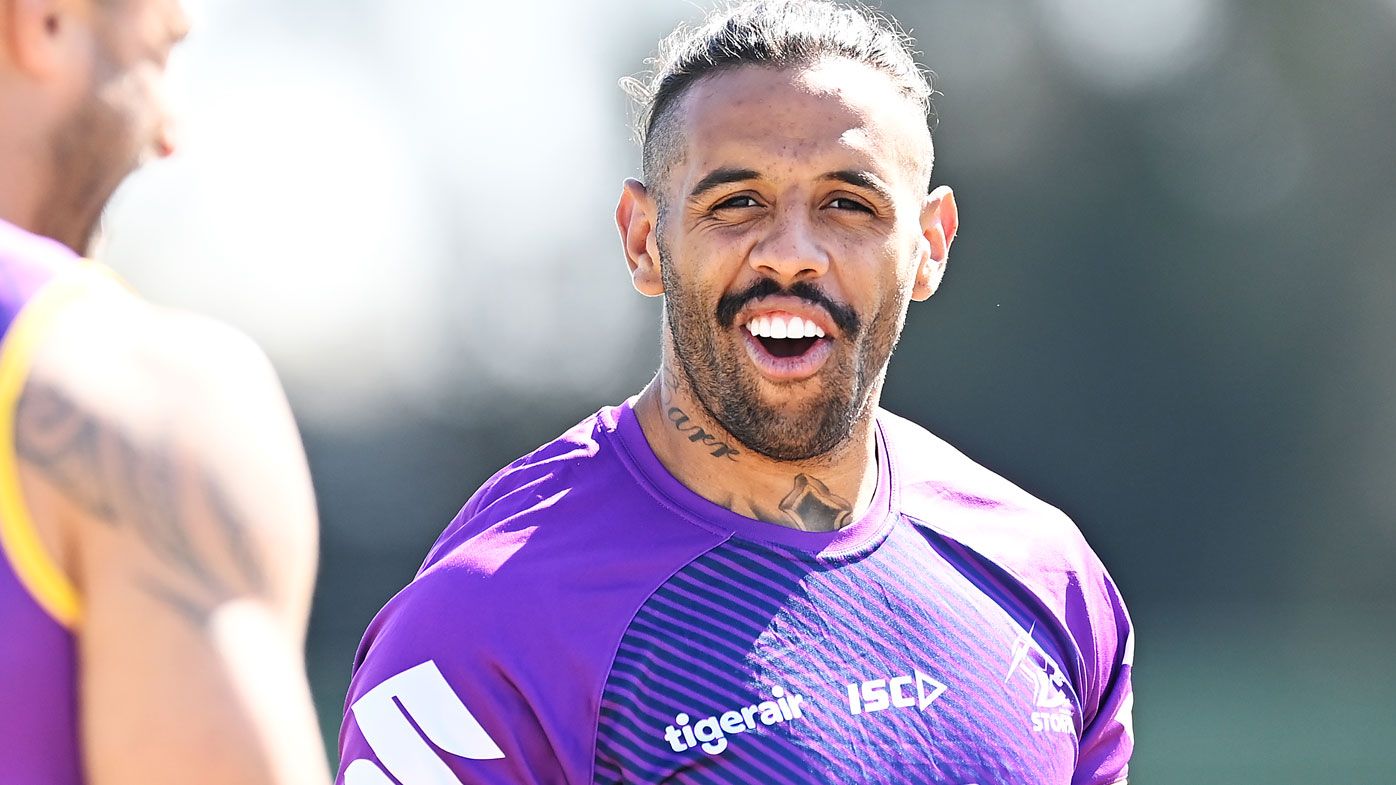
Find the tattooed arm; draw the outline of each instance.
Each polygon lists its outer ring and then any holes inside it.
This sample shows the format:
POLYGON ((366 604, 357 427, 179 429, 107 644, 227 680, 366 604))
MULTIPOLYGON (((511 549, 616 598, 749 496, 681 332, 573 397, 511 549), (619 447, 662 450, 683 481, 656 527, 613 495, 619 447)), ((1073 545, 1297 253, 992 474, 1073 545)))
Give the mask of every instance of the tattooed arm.
POLYGON ((88 779, 93 785, 233 785, 325 783, 329 778, 305 677, 302 651, 317 547, 314 503, 301 445, 278 382, 262 354, 248 340, 213 322, 153 308, 114 288, 62 313, 39 349, 16 414, 16 443, 26 499, 40 529, 82 597, 82 619, 78 622, 80 730, 88 779))

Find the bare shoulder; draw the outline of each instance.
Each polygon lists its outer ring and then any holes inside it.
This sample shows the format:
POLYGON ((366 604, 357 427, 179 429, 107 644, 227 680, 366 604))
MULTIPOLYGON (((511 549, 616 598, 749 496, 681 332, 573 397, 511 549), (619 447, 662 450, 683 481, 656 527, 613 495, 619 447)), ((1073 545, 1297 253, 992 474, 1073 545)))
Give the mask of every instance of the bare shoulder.
POLYGON ((101 277, 74 297, 28 321, 28 372, 14 414, 14 444, 25 507, 53 553, 67 586, 51 591, 66 600, 64 619, 78 638, 84 759, 101 782, 173 782, 177 772, 201 771, 217 782, 263 782, 326 781, 301 656, 315 567, 316 514, 305 458, 289 408, 268 360, 250 339, 211 319, 154 306, 101 277))
POLYGON ((290 620, 303 616, 303 596, 314 571, 315 511, 304 455, 290 410, 270 362, 254 342, 233 328, 208 318, 148 304, 114 283, 94 286, 89 294, 54 317, 35 353, 15 415, 15 440, 26 492, 38 517, 62 521, 71 542, 70 572, 79 585, 135 585, 193 618, 232 598, 255 597, 285 608, 290 620))
MULTIPOLYGON (((113 282, 93 285, 82 301, 56 315, 36 355, 32 375, 71 387, 76 392, 88 390, 98 407, 136 403, 124 399, 124 393, 139 394, 139 399, 164 405, 185 400, 191 394, 224 392, 280 395, 280 386, 265 355, 252 339, 229 325, 201 315, 148 303, 113 282)), ((213 403, 231 396, 222 395, 201 403, 213 403)))

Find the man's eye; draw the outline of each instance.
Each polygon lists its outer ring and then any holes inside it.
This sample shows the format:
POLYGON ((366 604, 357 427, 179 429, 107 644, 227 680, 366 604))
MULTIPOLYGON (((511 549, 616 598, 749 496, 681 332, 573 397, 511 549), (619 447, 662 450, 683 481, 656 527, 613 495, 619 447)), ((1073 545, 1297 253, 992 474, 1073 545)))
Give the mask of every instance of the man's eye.
POLYGON ((873 212, 867 205, 852 199, 843 197, 831 200, 828 204, 829 207, 840 210, 850 210, 867 213, 873 212))
POLYGON ((742 208, 755 207, 759 205, 753 197, 743 195, 733 197, 723 201, 716 205, 715 209, 742 208))

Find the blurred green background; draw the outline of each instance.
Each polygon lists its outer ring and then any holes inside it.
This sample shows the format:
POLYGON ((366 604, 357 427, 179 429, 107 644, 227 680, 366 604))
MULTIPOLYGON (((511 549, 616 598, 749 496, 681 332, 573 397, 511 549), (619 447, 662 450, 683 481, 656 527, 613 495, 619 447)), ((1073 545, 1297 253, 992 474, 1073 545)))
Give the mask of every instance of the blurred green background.
MULTIPOLYGON (((934 0, 884 3, 916 35, 937 89, 937 181, 956 188, 964 222, 941 293, 913 309, 883 401, 1074 516, 1123 588, 1138 629, 1135 783, 1396 783, 1396 212, 1396 0, 934 0)), ((631 291, 610 218, 621 180, 639 169, 617 78, 641 70, 658 37, 701 7, 683 0, 475 3, 459 0, 193 0, 197 30, 174 64, 184 151, 131 180, 107 215, 104 256, 154 300, 209 311, 251 332, 273 355, 301 421, 321 503, 324 551, 307 654, 328 743, 333 743, 356 642, 375 611, 411 577, 434 537, 491 471, 590 413, 639 389, 657 365, 658 304, 631 291)))

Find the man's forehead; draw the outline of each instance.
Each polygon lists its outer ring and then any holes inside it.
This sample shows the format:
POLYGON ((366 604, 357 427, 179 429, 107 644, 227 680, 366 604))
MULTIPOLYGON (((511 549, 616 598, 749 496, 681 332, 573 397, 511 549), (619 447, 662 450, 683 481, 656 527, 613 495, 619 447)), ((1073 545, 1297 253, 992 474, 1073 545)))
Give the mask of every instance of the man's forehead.
POLYGON ((931 153, 929 135, 917 103, 902 95, 886 75, 859 62, 832 58, 812 65, 782 69, 749 66, 715 74, 696 83, 676 108, 684 168, 698 176, 714 165, 739 165, 765 173, 766 169, 860 168, 878 171, 888 180, 900 179, 904 169, 914 178, 927 167, 931 153))

